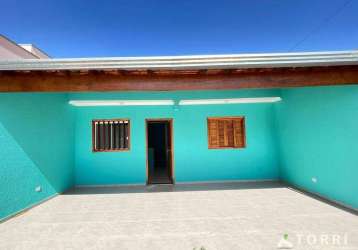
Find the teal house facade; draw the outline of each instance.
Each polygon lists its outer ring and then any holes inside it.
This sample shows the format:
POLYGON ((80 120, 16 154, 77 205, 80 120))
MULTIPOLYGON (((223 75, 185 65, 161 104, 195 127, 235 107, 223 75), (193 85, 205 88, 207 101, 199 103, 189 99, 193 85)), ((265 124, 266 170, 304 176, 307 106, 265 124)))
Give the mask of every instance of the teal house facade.
POLYGON ((280 181, 353 209, 358 209, 358 129, 358 86, 358 52, 342 52, 268 54, 252 55, 82 59, 32 59, 0 60, 0 92, 0 218, 4 219, 76 186, 138 185, 165 184, 176 185, 182 183, 250 181, 280 181))

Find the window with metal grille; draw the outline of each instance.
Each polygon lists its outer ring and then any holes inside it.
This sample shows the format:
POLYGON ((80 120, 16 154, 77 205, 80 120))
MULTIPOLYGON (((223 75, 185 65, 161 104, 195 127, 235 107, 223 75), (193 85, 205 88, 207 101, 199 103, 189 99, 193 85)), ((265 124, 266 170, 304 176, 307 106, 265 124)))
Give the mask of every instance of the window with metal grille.
POLYGON ((245 137, 245 121, 244 117, 223 117, 215 118, 217 117, 207 118, 208 128, 208 145, 209 149, 234 148, 243 148, 246 146, 245 137))
POLYGON ((127 119, 116 119, 112 120, 92 120, 92 132, 93 130, 92 137, 93 151, 95 152, 118 151, 129 150, 130 144, 130 121, 127 119))

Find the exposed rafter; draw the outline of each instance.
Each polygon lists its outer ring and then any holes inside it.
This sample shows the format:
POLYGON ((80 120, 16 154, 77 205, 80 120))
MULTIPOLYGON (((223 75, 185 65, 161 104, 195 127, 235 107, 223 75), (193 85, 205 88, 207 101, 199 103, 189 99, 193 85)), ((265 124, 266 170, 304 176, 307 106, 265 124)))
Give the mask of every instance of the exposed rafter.
POLYGON ((151 91, 184 90, 235 89, 250 88, 279 88, 309 86, 332 85, 358 84, 358 65, 345 66, 306 67, 274 68, 236 69, 178 70, 86 70, 51 70, 33 71, 29 70, 23 71, 0 71, 0 92, 33 91, 62 91, 66 92, 77 91, 151 91))

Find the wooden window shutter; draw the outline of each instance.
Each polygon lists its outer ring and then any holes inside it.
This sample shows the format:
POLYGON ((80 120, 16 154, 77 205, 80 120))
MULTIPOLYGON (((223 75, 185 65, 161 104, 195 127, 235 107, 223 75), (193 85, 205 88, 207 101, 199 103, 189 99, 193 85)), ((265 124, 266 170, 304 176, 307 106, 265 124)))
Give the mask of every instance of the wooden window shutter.
POLYGON ((238 148, 241 148, 245 147, 245 136, 244 131, 245 133, 244 124, 244 120, 242 117, 241 119, 237 119, 233 120, 234 138, 234 146, 238 148))
POLYGON ((219 125, 218 120, 212 119, 208 119, 208 128, 209 146, 211 148, 215 148, 219 147, 219 125))
POLYGON ((209 148, 245 148, 245 136, 244 117, 220 117, 218 118, 208 118, 208 143, 209 148))
POLYGON ((226 131, 225 129, 226 137, 226 145, 224 146, 229 147, 234 147, 234 133, 233 124, 233 120, 225 120, 225 125, 226 131))
POLYGON ((218 129, 219 141, 219 145, 220 147, 224 147, 227 143, 225 124, 225 121, 221 120, 218 120, 218 129))

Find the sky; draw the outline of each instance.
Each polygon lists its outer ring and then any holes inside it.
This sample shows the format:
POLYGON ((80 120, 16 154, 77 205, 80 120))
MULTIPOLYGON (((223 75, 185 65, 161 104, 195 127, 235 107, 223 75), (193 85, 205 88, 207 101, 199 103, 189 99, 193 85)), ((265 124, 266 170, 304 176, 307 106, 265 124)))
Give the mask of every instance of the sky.
POLYGON ((141 56, 219 54, 256 53, 277 52, 350 50, 358 48, 358 0, 214 0, 183 0, 179 1, 173 0, 96 0, 33 0, 0 0, 0 33, 18 43, 33 43, 54 58, 87 57, 141 56))

